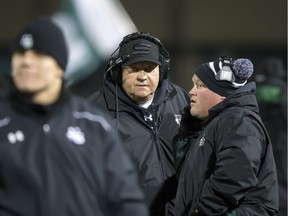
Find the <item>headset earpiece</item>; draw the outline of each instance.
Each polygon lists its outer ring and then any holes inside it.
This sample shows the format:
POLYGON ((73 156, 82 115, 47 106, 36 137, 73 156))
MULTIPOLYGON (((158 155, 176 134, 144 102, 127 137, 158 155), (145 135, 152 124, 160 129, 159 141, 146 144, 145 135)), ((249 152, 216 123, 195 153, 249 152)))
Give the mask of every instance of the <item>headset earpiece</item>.
POLYGON ((113 59, 112 62, 113 68, 112 66, 111 73, 111 77, 112 81, 121 83, 122 72, 121 71, 121 66, 118 62, 117 64, 117 59, 113 59))
POLYGON ((118 47, 116 51, 115 50, 107 65, 105 68, 105 75, 107 79, 111 79, 114 82, 121 82, 121 74, 122 76, 121 70, 121 66, 124 61, 128 58, 129 58, 129 55, 118 57, 117 58, 113 57, 113 54, 119 49, 118 47))
POLYGON ((109 80, 113 80, 111 81, 116 82, 117 80, 117 74, 119 73, 120 65, 117 65, 115 58, 111 57, 108 63, 105 68, 105 78, 109 80))

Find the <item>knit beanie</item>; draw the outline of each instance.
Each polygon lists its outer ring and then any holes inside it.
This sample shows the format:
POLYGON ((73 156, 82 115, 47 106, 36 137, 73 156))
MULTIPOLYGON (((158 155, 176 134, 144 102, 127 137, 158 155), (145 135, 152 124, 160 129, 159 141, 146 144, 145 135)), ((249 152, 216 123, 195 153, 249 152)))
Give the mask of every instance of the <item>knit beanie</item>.
POLYGON ((64 35, 60 27, 55 24, 50 18, 45 16, 41 16, 30 22, 23 27, 17 35, 11 48, 12 53, 16 51, 32 50, 36 50, 44 53, 53 57, 57 62, 61 68, 65 71, 68 59, 68 53, 64 35))
POLYGON ((195 73, 204 84, 212 91, 222 96, 226 97, 233 92, 233 91, 246 84, 248 79, 253 73, 253 66, 252 62, 248 59, 241 58, 234 61, 228 57, 222 57, 217 61, 202 64, 196 69, 195 73))

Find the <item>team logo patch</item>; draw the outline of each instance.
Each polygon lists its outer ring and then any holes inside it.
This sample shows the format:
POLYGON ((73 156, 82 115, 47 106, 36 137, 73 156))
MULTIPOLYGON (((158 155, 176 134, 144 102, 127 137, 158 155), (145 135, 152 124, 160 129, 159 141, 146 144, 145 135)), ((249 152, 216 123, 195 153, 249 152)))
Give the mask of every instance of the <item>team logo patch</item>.
POLYGON ((178 123, 176 124, 180 126, 181 120, 181 115, 177 114, 174 114, 175 120, 175 122, 178 123))
POLYGON ((68 127, 66 134, 67 139, 78 145, 82 145, 85 144, 86 138, 85 140, 85 136, 84 134, 79 127, 74 127, 70 126, 72 127, 68 127))
POLYGON ((141 54, 149 54, 151 51, 151 45, 149 44, 137 43, 139 44, 135 44, 133 47, 133 49, 132 54, 136 55, 141 54))
POLYGON ((205 137, 205 132, 204 135, 202 137, 199 142, 199 146, 204 146, 205 140, 206 140, 205 137))
POLYGON ((20 45, 25 49, 30 49, 32 48, 34 44, 34 40, 32 35, 30 34, 23 34, 21 37, 20 41, 20 45))
POLYGON ((145 116, 147 115, 144 116, 144 120, 147 121, 153 121, 153 117, 152 114, 148 114, 150 115, 145 116))

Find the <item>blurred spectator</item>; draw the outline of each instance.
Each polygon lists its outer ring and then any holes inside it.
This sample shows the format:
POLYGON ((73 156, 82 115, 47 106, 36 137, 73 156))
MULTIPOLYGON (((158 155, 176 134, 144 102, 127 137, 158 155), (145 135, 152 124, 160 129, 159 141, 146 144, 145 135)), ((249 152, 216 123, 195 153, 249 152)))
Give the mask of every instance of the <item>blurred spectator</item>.
POLYGON ((9 91, 11 82, 10 81, 9 76, 6 74, 1 74, 1 71, 0 73, 0 98, 5 97, 9 91))
POLYGON ((17 35, 12 45, 11 68, 11 77, 13 86, 5 98, 0 100, 0 216, 7 216, 59 216, 101 216, 107 215, 120 216, 148 216, 148 210, 144 202, 144 195, 139 187, 137 174, 118 137, 114 134, 110 125, 104 117, 104 113, 89 104, 85 100, 75 96, 66 90, 64 75, 67 63, 68 55, 65 38, 60 28, 48 17, 39 17, 25 25, 17 35))
POLYGON ((259 106, 260 114, 267 129, 272 143, 278 175, 280 204, 279 209, 279 216, 287 216, 287 92, 286 71, 283 62, 278 57, 266 57, 259 61, 255 68, 255 80, 257 83, 256 94, 259 106))

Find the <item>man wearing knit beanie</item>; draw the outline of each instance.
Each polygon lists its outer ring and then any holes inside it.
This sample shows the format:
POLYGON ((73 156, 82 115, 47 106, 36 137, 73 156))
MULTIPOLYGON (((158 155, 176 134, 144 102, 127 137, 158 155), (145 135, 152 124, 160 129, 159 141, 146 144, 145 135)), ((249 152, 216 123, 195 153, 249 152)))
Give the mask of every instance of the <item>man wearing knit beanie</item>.
POLYGON ((189 93, 191 97, 190 110, 191 117, 181 120, 187 125, 188 119, 191 124, 202 124, 198 127, 181 127, 182 130, 189 130, 175 137, 174 142, 177 152, 187 146, 185 155, 178 175, 178 184, 175 207, 175 215, 193 215, 229 215, 275 215, 278 210, 278 186, 274 158, 269 136, 259 115, 258 105, 254 94, 256 86, 254 82, 247 83, 248 78, 253 74, 253 63, 248 59, 237 59, 233 61, 229 56, 213 62, 202 64, 196 69, 192 78, 193 86, 189 93))
POLYGON ((0 216, 14 215, 33 216, 79 215, 83 216, 110 215, 128 216, 126 215, 148 216, 148 210, 144 202, 144 195, 138 184, 137 173, 125 151, 122 142, 116 135, 104 113, 81 98, 71 95, 64 86, 63 76, 67 62, 67 51, 64 37, 60 28, 48 17, 40 17, 25 25, 16 37, 12 47, 11 73, 12 89, 0 101, 0 216))
POLYGON ((12 59, 11 63, 12 69, 12 78, 14 83, 18 90, 30 94, 41 96, 39 103, 49 103, 53 102, 57 99, 58 95, 54 95, 54 92, 61 88, 65 69, 67 64, 68 54, 64 36, 61 30, 50 18, 43 16, 44 17, 39 17, 25 25, 18 33, 11 48, 12 54, 12 59), (36 94, 41 92, 41 94, 36 94))
POLYGON ((57 62, 61 68, 65 71, 68 59, 68 55, 66 43, 61 29, 49 18, 43 16, 39 17, 33 21, 26 24, 20 31, 16 37, 12 45, 11 50, 12 48, 12 53, 16 51, 35 50, 44 53, 53 57, 57 62))

